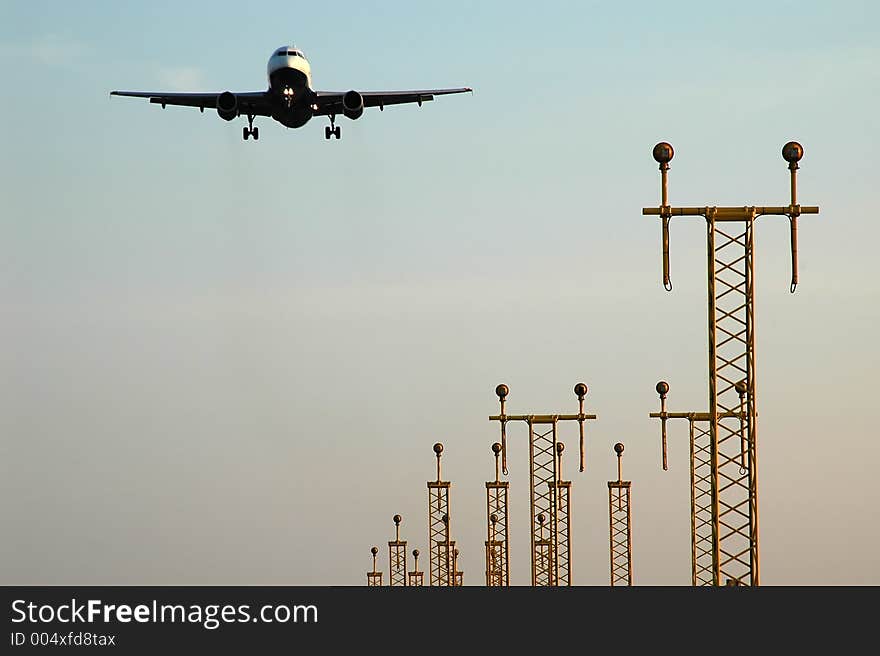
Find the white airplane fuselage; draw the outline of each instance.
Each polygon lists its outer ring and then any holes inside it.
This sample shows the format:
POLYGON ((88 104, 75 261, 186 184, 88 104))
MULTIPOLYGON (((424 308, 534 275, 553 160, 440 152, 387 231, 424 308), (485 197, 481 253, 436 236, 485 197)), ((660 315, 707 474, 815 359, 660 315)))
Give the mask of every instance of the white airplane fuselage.
POLYGON ((273 118, 285 126, 293 128, 301 127, 311 119, 313 114, 313 95, 310 63, 295 46, 278 48, 269 58, 267 66, 267 73, 270 93, 276 101, 273 105, 273 118))

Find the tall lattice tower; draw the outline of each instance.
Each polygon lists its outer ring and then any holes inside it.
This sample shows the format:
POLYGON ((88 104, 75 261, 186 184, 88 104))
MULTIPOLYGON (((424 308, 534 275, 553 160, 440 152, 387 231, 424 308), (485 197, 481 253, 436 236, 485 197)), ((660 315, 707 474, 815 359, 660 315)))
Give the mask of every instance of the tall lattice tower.
POLYGON ((818 214, 819 208, 798 205, 796 175, 803 152, 802 145, 792 141, 783 145, 782 156, 789 163, 791 193, 789 206, 693 207, 673 207, 668 204, 668 168, 674 153, 672 146, 664 141, 656 144, 652 153, 661 170, 661 206, 641 209, 643 214, 661 217, 664 288, 672 290, 669 272, 669 222, 673 216, 697 216, 705 218, 707 239, 709 380, 709 413, 711 452, 712 519, 712 584, 760 585, 759 552, 757 464, 757 416, 755 360, 754 286, 754 227, 757 217, 769 215, 786 216, 790 223, 792 276, 790 290, 793 294, 798 283, 797 252, 797 219, 802 214, 818 214), (739 403, 738 384, 745 389, 745 429, 741 430, 737 414, 739 403))
POLYGON ((613 446, 617 456, 618 476, 616 481, 608 481, 609 499, 610 545, 610 580, 611 586, 620 585, 632 586, 632 550, 630 501, 631 503, 631 481, 622 481, 621 470, 621 459, 624 449, 624 445, 618 442, 613 446))
POLYGON ((376 562, 378 551, 378 547, 374 546, 371 549, 373 564, 372 572, 367 572, 367 585, 371 587, 374 586, 383 586, 383 572, 376 570, 376 562))
POLYGON ((501 450, 501 444, 496 442, 491 446, 495 459, 495 481, 486 481, 487 505, 487 539, 485 544, 486 550, 486 585, 491 587, 504 586, 509 586, 509 543, 508 504, 509 482, 499 480, 499 458, 501 450))
POLYGON ((434 444, 433 449, 436 456, 437 481, 427 481, 428 495, 428 521, 429 533, 428 537, 430 548, 429 560, 430 586, 451 586, 455 584, 453 565, 452 561, 455 542, 450 539, 450 482, 441 480, 441 457, 443 450, 443 444, 438 442, 434 444))
POLYGON ((557 552, 559 499, 557 482, 559 478, 557 470, 557 426, 560 421, 577 421, 580 429, 580 472, 585 470, 584 421, 597 418, 595 414, 584 414, 584 398, 588 391, 586 384, 579 383, 573 388, 579 402, 579 412, 575 414, 546 414, 506 415, 505 407, 509 388, 504 384, 498 385, 495 390, 501 404, 501 414, 488 417, 490 421, 499 421, 501 426, 502 470, 507 475, 506 458, 506 425, 510 420, 527 422, 529 429, 530 505, 532 586, 556 586, 559 581, 559 560, 557 552))
POLYGON ((557 480, 550 484, 556 487, 556 512, 553 518, 553 537, 555 569, 552 573, 554 577, 554 585, 572 585, 571 560, 571 481, 562 480, 562 455, 565 445, 561 442, 557 442, 555 447, 557 456, 557 480))
POLYGON ((412 553, 414 560, 414 568, 408 572, 409 582, 408 580, 408 585, 412 587, 419 587, 424 586, 424 573, 418 569, 418 558, 420 553, 418 549, 414 549, 412 553))
POLYGON ((389 552, 389 586, 406 586, 408 582, 407 572, 406 551, 407 542, 404 540, 400 540, 400 524, 402 520, 401 515, 396 514, 392 517, 395 525, 395 539, 388 542, 389 552))
MULTIPOLYGON (((656 386, 661 402, 661 412, 650 413, 649 417, 661 419, 662 465, 664 470, 668 470, 667 455, 667 420, 672 419, 687 419, 689 426, 691 541, 692 586, 713 586, 713 521, 711 416, 705 412, 667 412, 666 399, 670 388, 666 381, 659 381, 656 386)), ((738 413, 727 413, 726 418, 738 417, 740 424, 741 443, 746 439, 744 402, 745 384, 740 383, 736 386, 742 402, 738 413)))

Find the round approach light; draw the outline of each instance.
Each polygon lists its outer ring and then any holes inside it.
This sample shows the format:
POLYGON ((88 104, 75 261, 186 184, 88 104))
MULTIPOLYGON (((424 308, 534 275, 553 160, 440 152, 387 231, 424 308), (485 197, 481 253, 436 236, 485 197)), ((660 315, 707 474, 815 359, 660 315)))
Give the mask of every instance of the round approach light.
POLYGON ((803 148, 798 142, 790 141, 783 146, 782 153, 783 158, 790 164, 796 163, 802 158, 804 153, 803 148))
POLYGON ((663 164, 668 164, 674 156, 674 148, 667 142, 659 142, 654 147, 652 153, 655 160, 662 165, 663 164))

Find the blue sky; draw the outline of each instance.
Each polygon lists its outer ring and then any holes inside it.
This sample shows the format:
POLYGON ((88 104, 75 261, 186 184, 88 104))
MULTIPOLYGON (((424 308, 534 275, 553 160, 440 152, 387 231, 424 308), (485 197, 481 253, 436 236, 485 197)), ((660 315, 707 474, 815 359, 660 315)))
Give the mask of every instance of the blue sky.
MULTIPOLYGON (((671 383, 670 408, 702 410, 706 405, 705 239, 700 221, 672 223, 672 294, 661 289, 660 226, 640 208, 659 204, 659 174, 650 149, 661 139, 674 144, 669 200, 678 205, 786 204, 789 177, 780 147, 793 138, 804 145, 798 197, 821 211, 800 221, 800 287, 789 295, 788 227, 779 217, 760 219, 756 247, 762 577, 765 583, 880 583, 875 527, 864 519, 880 497, 870 466, 880 454, 873 417, 880 291, 874 247, 880 235, 874 211, 878 88, 877 6, 871 2, 591 3, 379 3, 292 4, 7 2, 0 6, 3 136, 0 164, 0 320, 6 336, 0 352, 2 518, 12 538, 2 546, 2 579, 11 583, 221 583, 362 584, 371 546, 393 538, 392 514, 403 514, 403 537, 426 551, 425 482, 434 476, 433 442, 443 441, 466 583, 482 583, 483 481, 491 478, 496 384, 511 386, 510 411, 574 411, 573 384, 589 384, 588 406, 601 417, 592 428, 588 471, 579 475, 573 458, 564 466, 574 481, 575 583, 607 585, 607 480, 617 475, 612 444, 625 442, 624 474, 633 480, 636 584, 689 584, 687 454, 683 429, 670 441, 670 472, 660 471, 654 383, 663 377, 671 383), (260 142, 242 141, 240 121, 108 95, 111 90, 261 90, 269 53, 288 42, 305 50, 318 89, 349 90, 471 86, 475 93, 341 119, 342 140, 324 141, 322 118, 294 131, 260 118, 260 142)), ((514 525, 513 581, 528 582, 526 447, 511 455, 514 525)))

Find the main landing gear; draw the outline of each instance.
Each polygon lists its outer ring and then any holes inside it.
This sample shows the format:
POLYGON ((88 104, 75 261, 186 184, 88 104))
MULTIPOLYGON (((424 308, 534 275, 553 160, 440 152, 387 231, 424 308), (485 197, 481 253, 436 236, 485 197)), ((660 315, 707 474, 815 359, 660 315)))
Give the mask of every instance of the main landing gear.
POLYGON ((248 115, 248 127, 243 127, 243 139, 247 140, 251 135, 255 141, 259 139, 259 131, 258 127, 253 127, 253 121, 256 115, 248 115))
POLYGON ((332 134, 337 140, 340 139, 341 133, 341 126, 335 126, 335 116, 330 115, 330 126, 325 126, 325 139, 329 140, 332 134))

